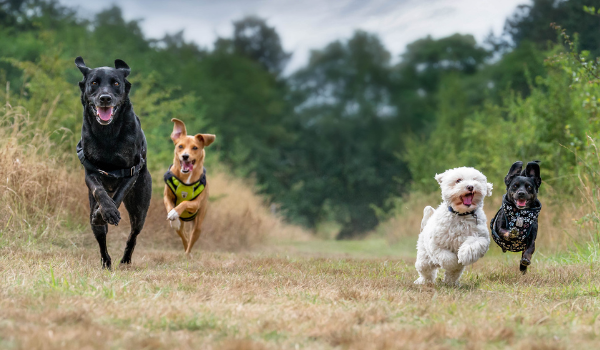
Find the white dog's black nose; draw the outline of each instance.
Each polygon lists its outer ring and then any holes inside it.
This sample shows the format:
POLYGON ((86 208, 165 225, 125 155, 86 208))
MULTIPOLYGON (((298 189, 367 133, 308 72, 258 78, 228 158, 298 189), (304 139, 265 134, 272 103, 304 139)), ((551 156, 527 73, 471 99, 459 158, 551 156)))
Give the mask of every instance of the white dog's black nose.
POLYGON ((473 191, 474 187, 470 185, 466 187, 468 191, 473 191))

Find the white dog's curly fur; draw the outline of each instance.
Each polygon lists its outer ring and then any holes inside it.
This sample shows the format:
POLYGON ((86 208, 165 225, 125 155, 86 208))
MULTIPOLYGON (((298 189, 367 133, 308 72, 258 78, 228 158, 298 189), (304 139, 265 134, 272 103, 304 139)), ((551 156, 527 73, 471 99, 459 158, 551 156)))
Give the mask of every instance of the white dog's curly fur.
POLYGON ((476 169, 468 167, 461 167, 449 170, 441 174, 436 174, 435 178, 441 186, 443 203, 436 209, 430 206, 425 208, 417 245, 417 259, 415 265, 420 277, 414 282, 418 284, 435 283, 438 267, 445 269, 444 283, 452 285, 457 285, 465 266, 472 264, 484 256, 488 250, 490 242, 486 218, 483 208, 485 195, 491 196, 493 185, 487 182, 486 177, 476 169))

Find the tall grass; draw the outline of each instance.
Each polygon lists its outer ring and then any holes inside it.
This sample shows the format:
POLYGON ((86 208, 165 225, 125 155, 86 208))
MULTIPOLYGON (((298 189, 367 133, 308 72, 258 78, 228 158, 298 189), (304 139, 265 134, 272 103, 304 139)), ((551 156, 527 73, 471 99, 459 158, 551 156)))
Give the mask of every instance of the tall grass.
MULTIPOLYGON (((70 131, 61 129, 53 132, 42 131, 35 121, 23 107, 13 107, 7 102, 0 112, 0 245, 25 244, 37 242, 64 245, 95 244, 88 226, 89 211, 87 189, 84 180, 84 173, 73 152, 65 154, 60 150, 69 146, 51 141, 58 139, 65 144, 75 139, 70 131), (64 135, 57 139, 56 133, 64 135)), ((207 217, 203 226, 200 248, 228 250, 246 249, 261 243, 269 237, 296 236, 308 236, 300 229, 283 223, 280 218, 272 215, 265 205, 262 198, 254 194, 252 184, 228 175, 223 167, 213 170, 209 169, 209 181, 211 192, 207 217)), ((181 246, 180 239, 167 224, 165 210, 160 195, 154 195, 144 230, 140 239, 157 247, 166 245, 181 246)), ((129 227, 126 211, 120 208, 123 215, 123 226, 111 227, 110 231, 125 234, 129 227)), ((154 178, 162 178, 162 173, 155 173, 154 178)))

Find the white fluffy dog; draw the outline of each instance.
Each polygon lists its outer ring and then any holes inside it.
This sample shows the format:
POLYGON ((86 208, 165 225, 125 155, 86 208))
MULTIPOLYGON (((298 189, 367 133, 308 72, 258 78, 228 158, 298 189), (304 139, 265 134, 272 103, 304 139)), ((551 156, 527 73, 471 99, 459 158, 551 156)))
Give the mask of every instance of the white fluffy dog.
POLYGON ((489 247, 490 241, 487 224, 487 220, 483 210, 485 196, 491 196, 493 185, 487 182, 486 177, 476 169, 468 167, 461 167, 445 171, 441 174, 436 174, 435 178, 441 187, 443 201, 437 209, 430 206, 425 207, 417 247, 417 258, 415 266, 420 276, 414 283, 418 284, 435 283, 438 267, 445 269, 444 283, 451 285, 457 285, 465 266, 472 264, 484 256, 489 247))

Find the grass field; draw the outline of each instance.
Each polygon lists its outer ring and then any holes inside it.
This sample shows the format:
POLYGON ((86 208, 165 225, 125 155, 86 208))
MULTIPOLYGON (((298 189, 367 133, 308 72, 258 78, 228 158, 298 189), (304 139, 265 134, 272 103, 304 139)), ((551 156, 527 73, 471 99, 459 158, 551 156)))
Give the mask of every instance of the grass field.
MULTIPOLYGON (((600 343, 600 255, 598 229, 597 186, 589 186, 581 193, 590 205, 573 201, 559 207, 547 205, 541 215, 539 245, 529 274, 522 276, 518 271, 518 254, 503 255, 495 246, 484 258, 466 270, 461 287, 415 286, 415 244, 424 205, 437 203, 439 196, 421 196, 409 201, 403 213, 386 222, 369 240, 340 242, 314 239, 302 229, 285 223, 271 213, 263 199, 252 191, 252 185, 228 175, 226 171, 211 168, 211 203, 201 238, 192 258, 185 258, 179 238, 168 228, 160 195, 154 198, 131 265, 102 271, 97 245, 88 225, 87 191, 73 155, 55 156, 47 135, 35 130, 21 108, 8 109, 0 121, 0 349, 483 349, 596 349, 600 343)), ((127 218, 125 214, 121 226, 109 229, 109 249, 115 263, 120 258, 127 235, 127 218)), ((493 213, 500 197, 491 199, 486 209, 493 213)))
MULTIPOLYGON (((414 242, 404 241, 391 248, 382 240, 342 242, 306 241, 302 242, 280 241, 268 243, 252 251, 233 253, 197 250, 191 259, 185 258, 177 244, 159 249, 151 242, 152 236, 140 237, 132 266, 116 268, 112 271, 101 270, 98 253, 90 233, 84 231, 82 240, 60 245, 44 243, 6 244, 0 251, 0 349, 191 349, 195 348, 234 349, 462 349, 594 349, 600 342, 600 272, 597 260, 538 254, 528 276, 518 274, 517 255, 501 255, 496 248, 482 260, 468 269, 459 288, 414 286, 414 242)), ((123 238, 118 235, 110 237, 113 260, 122 252, 123 238)))

